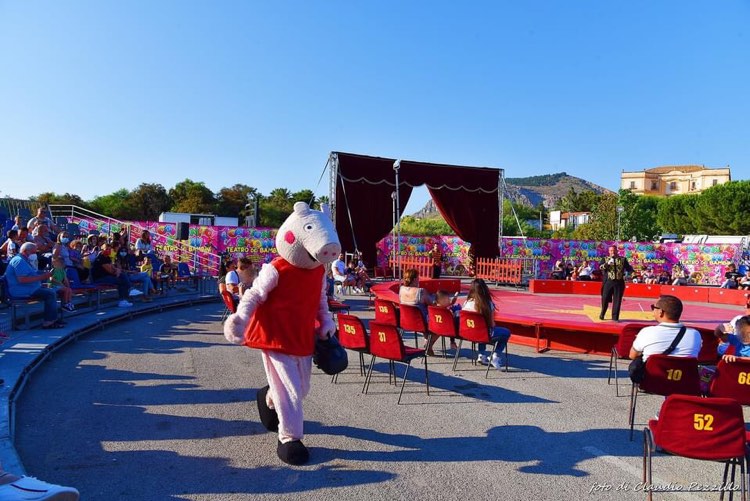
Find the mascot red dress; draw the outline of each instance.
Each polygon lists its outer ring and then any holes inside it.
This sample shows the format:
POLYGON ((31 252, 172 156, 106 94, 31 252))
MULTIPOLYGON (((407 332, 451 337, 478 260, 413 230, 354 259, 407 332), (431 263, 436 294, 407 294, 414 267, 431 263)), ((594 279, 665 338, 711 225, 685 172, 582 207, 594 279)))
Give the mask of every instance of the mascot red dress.
POLYGON ((257 400, 261 422, 270 431, 278 431, 277 454, 282 461, 294 465, 303 464, 309 460, 308 450, 302 443, 304 422, 302 402, 309 391, 312 362, 316 339, 328 339, 336 329, 328 309, 326 291, 325 264, 333 262, 340 253, 341 247, 334 227, 328 213, 310 209, 305 202, 296 202, 293 212, 277 231, 276 245, 279 256, 263 266, 251 289, 246 291, 240 301, 236 313, 230 316, 224 326, 225 337, 231 342, 262 350, 262 357, 269 386, 258 391, 257 400))

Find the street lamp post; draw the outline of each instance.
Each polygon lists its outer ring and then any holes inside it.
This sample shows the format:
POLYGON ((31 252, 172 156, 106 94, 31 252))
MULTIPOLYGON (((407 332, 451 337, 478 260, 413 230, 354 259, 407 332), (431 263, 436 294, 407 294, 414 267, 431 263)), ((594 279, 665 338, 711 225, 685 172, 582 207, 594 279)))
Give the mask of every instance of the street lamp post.
POLYGON ((621 223, 621 216, 625 208, 621 206, 617 206, 617 241, 620 241, 621 223))

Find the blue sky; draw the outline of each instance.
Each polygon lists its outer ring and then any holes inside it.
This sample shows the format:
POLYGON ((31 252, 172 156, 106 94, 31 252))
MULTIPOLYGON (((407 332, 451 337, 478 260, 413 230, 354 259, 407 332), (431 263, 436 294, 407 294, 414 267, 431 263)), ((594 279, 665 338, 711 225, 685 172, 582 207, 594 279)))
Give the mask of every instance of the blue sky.
MULTIPOLYGON (((27 197, 44 191, 71 192, 88 199, 145 182, 171 186, 188 177, 215 190, 241 182, 267 193, 278 187, 328 194, 327 178, 317 184, 330 150, 423 161, 504 168, 509 178, 564 171, 616 190, 620 172, 677 164, 731 165, 733 179, 750 178, 750 3, 746 1, 521 1, 509 2, 371 1, 264 2, 256 1, 0 1, 0 196, 27 197)), ((409 207, 415 210, 428 198, 423 191, 409 207)))

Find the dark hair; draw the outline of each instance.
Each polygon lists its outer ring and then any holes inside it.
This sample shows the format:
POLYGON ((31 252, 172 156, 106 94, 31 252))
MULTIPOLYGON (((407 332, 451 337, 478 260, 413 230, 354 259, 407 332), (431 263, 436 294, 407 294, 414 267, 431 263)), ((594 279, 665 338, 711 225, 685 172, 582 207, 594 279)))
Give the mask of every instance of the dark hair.
POLYGON ((683 304, 680 299, 672 295, 661 295, 658 300, 659 307, 670 320, 679 321, 680 318, 683 311, 683 304))
POLYGON ((750 326, 750 315, 740 317, 736 322, 735 325, 735 334, 739 334, 741 330, 742 327, 745 327, 750 326))
POLYGON ((16 230, 11 230, 13 229, 9 230, 8 229, 7 236, 10 240, 11 239, 15 238, 18 234, 18 231, 16 230))

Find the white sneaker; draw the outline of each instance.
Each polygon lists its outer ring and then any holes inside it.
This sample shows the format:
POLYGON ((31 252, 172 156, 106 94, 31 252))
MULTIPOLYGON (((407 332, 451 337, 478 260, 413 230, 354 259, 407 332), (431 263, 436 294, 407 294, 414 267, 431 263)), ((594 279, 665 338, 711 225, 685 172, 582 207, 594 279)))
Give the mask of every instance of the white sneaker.
POLYGON ((496 369, 501 369, 502 365, 501 358, 497 353, 493 353, 490 362, 492 366, 496 369))
POLYGON ((477 364, 478 363, 482 365, 487 365, 488 363, 488 358, 487 356, 480 353, 478 356, 477 360, 477 364))
POLYGON ((118 304, 118 307, 123 308, 132 307, 133 305, 133 303, 131 303, 125 300, 121 300, 118 304))
POLYGON ((50 501, 77 501, 79 498, 79 493, 75 488, 46 483, 33 477, 28 477, 24 476, 18 480, 8 484, 0 485, 0 500, 30 500, 39 501, 43 500, 50 501))
POLYGON ((133 289, 129 292, 129 296, 131 297, 135 297, 143 295, 143 292, 137 289, 133 289))

